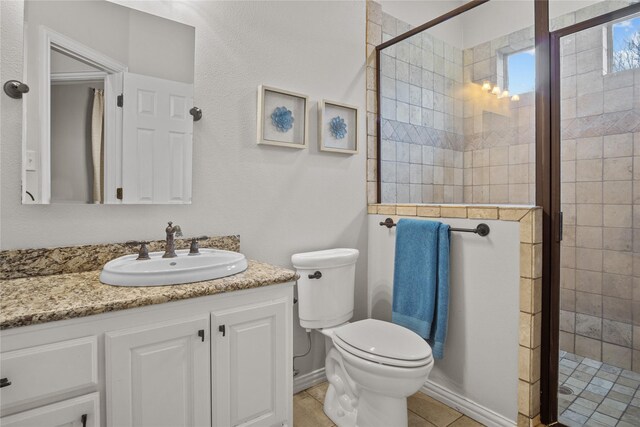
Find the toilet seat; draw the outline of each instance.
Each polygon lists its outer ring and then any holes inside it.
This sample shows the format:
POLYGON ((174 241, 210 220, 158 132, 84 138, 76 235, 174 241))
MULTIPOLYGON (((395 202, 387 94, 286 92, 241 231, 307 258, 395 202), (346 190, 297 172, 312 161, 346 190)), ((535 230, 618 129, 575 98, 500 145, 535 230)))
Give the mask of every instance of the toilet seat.
POLYGON ((431 349, 425 340, 413 332, 401 326, 388 322, 372 319, 367 319, 344 325, 333 330, 332 339, 334 344, 340 349, 348 352, 355 356, 372 362, 391 366, 409 368, 421 367, 433 362, 431 349))

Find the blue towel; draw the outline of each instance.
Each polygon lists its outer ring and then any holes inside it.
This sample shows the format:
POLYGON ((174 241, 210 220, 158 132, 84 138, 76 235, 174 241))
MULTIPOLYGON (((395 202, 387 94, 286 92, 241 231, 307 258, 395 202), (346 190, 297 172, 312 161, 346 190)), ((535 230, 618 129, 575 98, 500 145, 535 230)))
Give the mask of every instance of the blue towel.
POLYGON ((426 220, 400 219, 397 224, 392 313, 392 321, 413 331, 428 341, 432 348, 432 355, 440 360, 444 354, 444 345, 447 329, 449 290, 449 225, 426 220))

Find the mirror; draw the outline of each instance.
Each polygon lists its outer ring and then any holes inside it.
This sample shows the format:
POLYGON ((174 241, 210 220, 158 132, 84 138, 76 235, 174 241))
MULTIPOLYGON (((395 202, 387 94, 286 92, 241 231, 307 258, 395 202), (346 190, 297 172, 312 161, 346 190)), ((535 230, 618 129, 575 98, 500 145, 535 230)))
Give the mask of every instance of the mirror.
POLYGON ((23 203, 128 204, 191 204, 192 171, 192 148, 194 72, 195 31, 193 27, 102 0, 74 1, 27 1, 24 7, 24 42, 25 64, 24 81, 31 89, 24 97, 23 152, 23 203))

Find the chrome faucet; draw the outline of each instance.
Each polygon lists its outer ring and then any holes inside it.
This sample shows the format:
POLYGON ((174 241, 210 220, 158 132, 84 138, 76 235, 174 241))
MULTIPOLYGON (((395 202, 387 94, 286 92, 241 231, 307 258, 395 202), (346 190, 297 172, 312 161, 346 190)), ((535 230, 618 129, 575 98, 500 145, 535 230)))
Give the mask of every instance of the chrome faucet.
POLYGON ((172 225, 173 223, 169 221, 165 231, 166 231, 166 241, 165 252, 162 258, 172 258, 177 257, 175 250, 175 244, 174 237, 181 237, 182 235, 181 229, 179 225, 172 225))

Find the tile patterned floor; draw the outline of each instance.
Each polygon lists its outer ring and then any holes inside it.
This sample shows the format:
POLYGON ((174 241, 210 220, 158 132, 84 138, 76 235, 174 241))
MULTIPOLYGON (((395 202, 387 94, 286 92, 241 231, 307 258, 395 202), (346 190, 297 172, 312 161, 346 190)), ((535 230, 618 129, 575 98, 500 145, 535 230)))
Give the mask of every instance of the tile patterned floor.
POLYGON ((583 426, 606 427, 635 427, 640 426, 640 374, 569 353, 560 352, 559 382, 560 388, 567 387, 572 391, 570 395, 559 393, 559 421, 570 427, 583 426))
MULTIPOLYGON (((409 427, 480 427, 484 425, 419 392, 408 398, 408 411, 409 427)), ((293 409, 294 427, 334 427, 333 422, 323 413, 323 401, 329 383, 325 382, 294 395, 293 409)))

